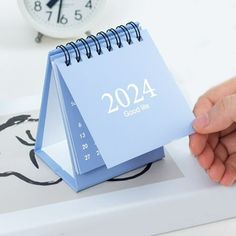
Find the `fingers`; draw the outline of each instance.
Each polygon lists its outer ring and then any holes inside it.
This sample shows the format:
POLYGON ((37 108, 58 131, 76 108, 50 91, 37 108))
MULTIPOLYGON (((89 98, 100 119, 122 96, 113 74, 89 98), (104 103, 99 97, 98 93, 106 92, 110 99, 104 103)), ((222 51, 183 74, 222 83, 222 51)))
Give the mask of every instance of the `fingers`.
POLYGON ((236 132, 233 132, 221 138, 221 142, 223 146, 224 144, 225 149, 227 149, 228 153, 228 155, 230 155, 234 153, 236 153, 236 132))
MULTIPOLYGON (((235 144, 236 138, 236 133, 230 133, 229 135, 224 137, 219 140, 219 136, 215 134, 209 135, 204 148, 201 153, 196 157, 201 167, 208 171, 207 173, 211 180, 226 186, 230 186, 235 182, 236 178, 236 148, 235 144)), ((196 141, 197 139, 200 137, 196 137, 196 141)))
POLYGON ((191 135, 190 136, 189 140, 189 144, 192 154, 195 156, 197 156, 201 154, 205 147, 207 142, 208 136, 209 135, 205 135, 196 133, 191 135))
POLYGON ((215 149, 219 143, 219 139, 220 141, 219 136, 219 132, 217 133, 209 134, 208 136, 208 140, 207 141, 213 150, 215 150, 215 149))
POLYGON ((230 156, 227 161, 225 165, 225 172, 220 182, 221 184, 225 186, 229 186, 233 184, 235 182, 236 178, 236 154, 234 154, 230 156))
POLYGON ((226 166, 225 168, 225 166, 219 158, 215 158, 213 163, 209 169, 208 168, 207 173, 211 179, 215 182, 220 182, 223 176, 224 176, 226 166))
POLYGON ((225 146, 226 145, 223 145, 220 141, 219 143, 215 149, 215 156, 216 156, 224 163, 227 159, 229 155, 228 156, 228 152, 225 146))
POLYGON ((236 173, 235 169, 231 166, 230 165, 226 165, 226 169, 224 175, 221 180, 220 183, 221 184, 225 186, 230 186, 235 182, 236 178, 236 173))
MULTIPOLYGON (((229 158, 225 164, 224 165, 224 161, 215 154, 209 144, 207 144, 203 151, 197 158, 200 165, 200 166, 206 170, 208 175, 212 181, 219 183, 226 186, 230 186, 231 185, 235 182, 236 178, 236 154, 232 155, 231 154, 230 160, 229 158)), ((222 149, 217 151, 218 152, 226 151, 222 149)), ((218 153, 221 154, 223 153, 218 153)))
POLYGON ((232 125, 232 124, 236 119, 236 95, 231 95, 223 98, 218 102, 207 112, 202 115, 201 115, 195 119, 193 123, 193 127, 196 131, 197 132, 203 134, 207 134, 216 132, 221 131, 227 128, 232 125))
POLYGON ((204 149, 201 154, 197 156, 197 159, 201 167, 205 169, 206 170, 210 168, 214 160, 214 154, 212 149, 209 144, 206 144, 205 148, 204 149))

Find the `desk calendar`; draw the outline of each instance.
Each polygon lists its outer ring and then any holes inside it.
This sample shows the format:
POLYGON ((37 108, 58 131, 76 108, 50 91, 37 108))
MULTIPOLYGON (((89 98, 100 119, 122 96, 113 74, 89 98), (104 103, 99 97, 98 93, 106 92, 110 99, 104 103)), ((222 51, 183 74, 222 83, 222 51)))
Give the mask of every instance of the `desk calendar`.
POLYGON ((164 158, 163 146, 175 139, 188 135, 192 132, 191 124, 194 117, 181 93, 177 87, 172 77, 147 31, 142 29, 137 23, 131 22, 127 24, 119 26, 115 29, 111 28, 106 32, 99 32, 96 36, 92 35, 85 39, 80 39, 75 42, 69 42, 66 46, 61 45, 49 53, 36 144, 34 153, 67 182, 76 192, 115 177, 154 161, 164 158))

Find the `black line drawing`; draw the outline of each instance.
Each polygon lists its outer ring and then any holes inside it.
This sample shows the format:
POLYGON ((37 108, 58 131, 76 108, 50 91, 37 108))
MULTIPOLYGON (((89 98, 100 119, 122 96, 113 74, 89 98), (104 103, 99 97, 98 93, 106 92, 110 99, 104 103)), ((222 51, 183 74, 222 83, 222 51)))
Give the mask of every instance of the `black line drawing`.
MULTIPOLYGON (((1 173, 0 172, 0 177, 3 177, 14 176, 27 183, 35 185, 44 186, 54 185, 59 183, 63 180, 60 178, 54 181, 48 181, 42 182, 33 180, 20 173, 13 171, 9 171, 1 173)), ((33 119, 32 120, 31 115, 19 115, 11 118, 7 120, 4 124, 0 125, 0 132, 7 128, 11 127, 15 125, 18 125, 24 122, 38 122, 38 119, 33 119)), ((17 139, 22 145, 35 147, 34 146, 36 141, 33 137, 30 131, 31 130, 26 130, 26 134, 30 141, 31 142, 29 142, 18 136, 16 136, 17 139)), ((35 156, 34 149, 29 150, 29 156, 31 161, 36 168, 39 169, 39 166, 35 156)))
POLYGON ((134 179, 144 174, 145 173, 151 168, 152 164, 153 163, 148 163, 142 171, 132 176, 128 177, 120 178, 120 177, 109 179, 111 180, 107 180, 110 181, 114 182, 117 181, 125 181, 129 180, 134 179))
MULTIPOLYGON (((0 177, 3 177, 14 176, 27 183, 35 185, 44 186, 48 186, 57 184, 61 182, 62 182, 62 178, 58 178, 57 180, 53 181, 40 182, 38 181, 33 180, 20 173, 13 171, 8 171, 6 172, 0 173, 0 177)), ((38 122, 38 119, 34 119, 30 117, 32 115, 24 114, 22 115, 15 116, 9 119, 4 123, 0 125, 0 132, 8 128, 13 126, 18 125, 24 122, 38 122)), ((144 174, 148 171, 149 171, 152 165, 152 163, 150 163, 145 166, 143 170, 138 173, 131 176, 122 178, 123 177, 118 177, 107 180, 110 182, 126 181, 129 180, 134 179, 144 174)), ((23 145, 31 147, 34 147, 35 143, 35 139, 32 135, 30 130, 26 130, 25 132, 29 140, 28 141, 18 136, 15 136, 18 141, 23 145)), ((34 149, 29 150, 29 156, 30 160, 34 166, 35 168, 39 169, 39 166, 37 160, 35 156, 34 149)))
POLYGON ((17 125, 26 121, 32 122, 36 121, 34 122, 38 121, 38 119, 34 119, 30 118, 32 116, 30 115, 18 115, 20 116, 15 116, 7 120, 4 124, 0 125, 0 131, 4 131, 3 130, 12 126, 17 125))

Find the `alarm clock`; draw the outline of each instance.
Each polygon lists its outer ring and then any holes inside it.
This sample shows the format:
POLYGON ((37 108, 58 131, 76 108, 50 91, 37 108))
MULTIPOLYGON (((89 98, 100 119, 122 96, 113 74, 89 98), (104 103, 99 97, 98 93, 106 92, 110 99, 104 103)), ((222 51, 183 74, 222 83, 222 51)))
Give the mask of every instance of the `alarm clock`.
POLYGON ((24 16, 31 24, 37 31, 44 35, 57 38, 68 38, 75 37, 87 30, 91 24, 98 16, 101 11, 105 6, 106 0, 18 0, 18 4, 20 9, 24 16))

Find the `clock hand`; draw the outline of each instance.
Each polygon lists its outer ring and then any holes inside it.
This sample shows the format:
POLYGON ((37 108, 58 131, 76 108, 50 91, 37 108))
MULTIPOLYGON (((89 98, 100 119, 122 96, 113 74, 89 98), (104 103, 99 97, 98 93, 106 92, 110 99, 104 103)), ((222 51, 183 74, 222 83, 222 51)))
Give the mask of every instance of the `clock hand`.
POLYGON ((59 1, 57 0, 50 0, 46 5, 50 8, 51 8, 59 1))
POLYGON ((59 8, 58 14, 57 23, 60 23, 61 13, 62 6, 63 0, 60 0, 59 7, 59 8))

